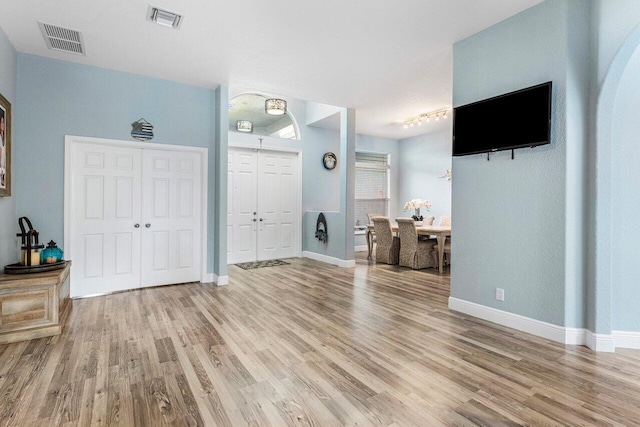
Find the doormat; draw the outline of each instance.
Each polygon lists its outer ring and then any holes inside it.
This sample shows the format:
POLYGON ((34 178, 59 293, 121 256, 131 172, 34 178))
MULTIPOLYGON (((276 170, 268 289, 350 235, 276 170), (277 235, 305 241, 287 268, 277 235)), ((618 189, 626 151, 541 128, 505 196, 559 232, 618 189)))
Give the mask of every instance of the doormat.
POLYGON ((236 266, 245 270, 255 269, 260 268, 267 267, 271 267, 285 265, 289 265, 290 263, 280 260, 271 260, 255 262, 251 262, 235 264, 236 266))

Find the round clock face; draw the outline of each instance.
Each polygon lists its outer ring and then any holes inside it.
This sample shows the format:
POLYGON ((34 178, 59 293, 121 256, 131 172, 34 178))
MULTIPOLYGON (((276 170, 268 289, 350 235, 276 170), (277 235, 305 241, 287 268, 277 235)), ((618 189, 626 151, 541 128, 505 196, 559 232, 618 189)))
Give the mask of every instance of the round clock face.
POLYGON ((335 168, 337 164, 337 159, 334 153, 329 152, 324 155, 323 160, 323 164, 326 169, 331 170, 335 168))

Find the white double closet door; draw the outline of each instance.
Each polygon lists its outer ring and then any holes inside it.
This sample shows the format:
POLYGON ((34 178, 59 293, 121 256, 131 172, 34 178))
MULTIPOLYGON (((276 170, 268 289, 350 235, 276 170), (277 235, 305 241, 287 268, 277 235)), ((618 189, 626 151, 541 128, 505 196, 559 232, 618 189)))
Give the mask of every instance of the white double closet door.
POLYGON ((71 149, 70 193, 71 200, 69 225, 72 251, 72 295, 85 296, 142 287, 199 281, 201 277, 202 212, 201 188, 202 182, 202 153, 198 152, 131 148, 98 144, 74 143, 71 149))
POLYGON ((299 251, 301 237, 300 186, 300 179, 297 153, 238 148, 229 148, 228 175, 228 214, 227 257, 230 264, 300 256, 299 251))

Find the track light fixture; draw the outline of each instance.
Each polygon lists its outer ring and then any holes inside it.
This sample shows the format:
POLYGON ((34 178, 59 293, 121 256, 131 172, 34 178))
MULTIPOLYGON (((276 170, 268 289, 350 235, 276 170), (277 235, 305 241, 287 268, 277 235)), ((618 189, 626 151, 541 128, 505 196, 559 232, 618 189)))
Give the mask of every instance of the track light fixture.
POLYGON ((437 121, 447 118, 448 108, 438 110, 427 113, 424 113, 417 116, 404 121, 402 126, 406 129, 415 125, 422 126, 424 122, 429 123, 432 117, 437 121))

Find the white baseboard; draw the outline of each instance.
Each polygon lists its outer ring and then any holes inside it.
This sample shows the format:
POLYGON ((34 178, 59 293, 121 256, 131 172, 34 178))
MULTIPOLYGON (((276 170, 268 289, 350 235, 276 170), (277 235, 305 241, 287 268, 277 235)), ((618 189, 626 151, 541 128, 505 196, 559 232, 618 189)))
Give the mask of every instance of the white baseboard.
POLYGON ((569 345, 585 345, 595 351, 602 352, 615 352, 615 347, 634 346, 629 348, 640 348, 640 332, 632 332, 616 331, 612 334, 596 334, 584 328, 577 328, 563 327, 512 313, 452 297, 449 297, 449 308, 475 317, 564 344, 569 345))
POLYGON ((355 260, 344 260, 337 258, 329 256, 308 251, 302 251, 302 257, 308 258, 319 261, 334 265, 343 268, 348 268, 355 267, 355 260))
POLYGON ((640 332, 632 331, 626 331, 614 330, 613 332, 612 330, 613 340, 616 347, 634 349, 640 349, 640 332))
POLYGON ((364 252, 368 251, 368 246, 366 245, 358 245, 360 246, 355 246, 354 249, 355 252, 364 252))
POLYGON ((615 344, 613 335, 609 334, 602 334, 594 333, 588 330, 585 330, 586 334, 586 345, 591 349, 597 352, 615 352, 615 344))
POLYGON ((229 284, 229 277, 226 275, 222 276, 218 276, 214 273, 212 273, 212 282, 218 286, 225 286, 229 284))
POLYGON ((449 297, 449 308, 454 310, 495 323, 561 343, 566 344, 573 344, 584 345, 585 342, 583 330, 572 328, 567 328, 512 313, 452 297, 449 297))

